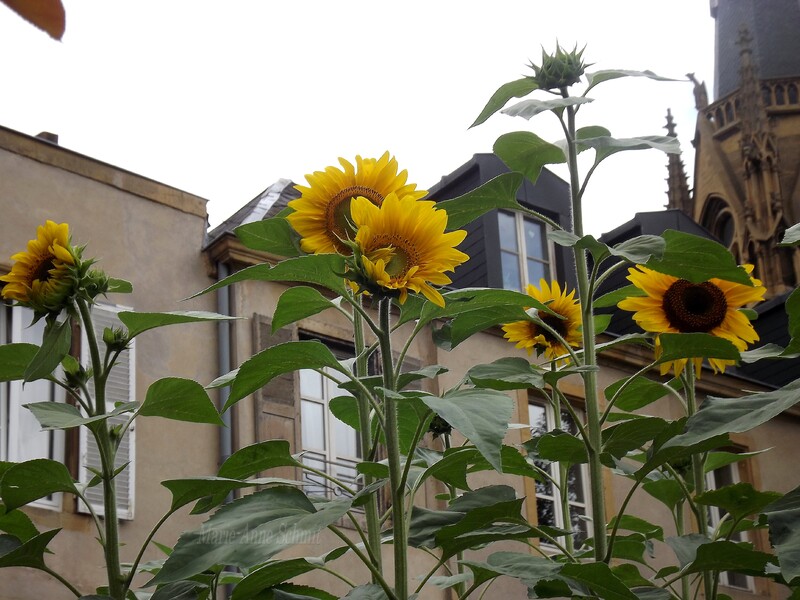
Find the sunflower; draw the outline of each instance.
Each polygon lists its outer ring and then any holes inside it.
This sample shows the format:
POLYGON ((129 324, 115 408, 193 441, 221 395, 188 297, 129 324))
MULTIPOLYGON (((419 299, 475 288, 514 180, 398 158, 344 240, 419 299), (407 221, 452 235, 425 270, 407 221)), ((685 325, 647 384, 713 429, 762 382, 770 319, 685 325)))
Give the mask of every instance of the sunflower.
POLYGON ((417 200, 416 194, 398 195, 390 192, 379 207, 366 197, 360 196, 353 199, 351 207, 352 220, 357 230, 354 245, 356 249, 356 270, 367 290, 376 289, 383 292, 398 293, 400 304, 404 303, 410 290, 422 294, 429 300, 439 306, 444 306, 444 297, 430 284, 439 285, 451 284, 451 279, 444 273, 465 262, 470 257, 455 248, 466 237, 466 231, 460 230, 445 233, 447 222, 447 212, 434 208, 434 202, 417 200))
MULTIPOLYGON (((528 295, 549 307, 558 317, 542 311, 538 313, 538 319, 557 332, 569 346, 578 347, 581 341, 581 330, 582 318, 579 300, 574 299, 575 290, 567 294, 566 288, 562 291, 557 281, 552 282, 549 286, 545 279, 541 279, 539 289, 529 283, 526 290, 528 295)), ((530 356, 534 348, 539 356, 543 351, 548 359, 553 360, 567 353, 567 349, 559 339, 535 321, 526 320, 503 324, 504 337, 519 348, 525 348, 530 356)))
POLYGON ((384 199, 393 192, 402 197, 411 195, 414 199, 422 198, 428 192, 416 191, 416 184, 407 184, 407 174, 405 170, 398 173, 398 162, 386 152, 378 159, 363 159, 357 155, 355 167, 343 158, 338 158, 343 170, 332 166, 305 176, 310 186, 294 186, 303 195, 287 205, 295 211, 286 217, 301 237, 301 249, 308 253, 335 253, 350 254, 350 249, 341 240, 353 239, 354 231, 350 220, 350 207, 352 199, 358 196, 366 198, 376 206, 380 206, 384 199))
POLYGON ((60 311, 64 305, 65 299, 71 295, 75 284, 74 267, 76 263, 76 250, 70 246, 68 223, 58 224, 49 220, 43 225, 37 228, 37 238, 28 242, 26 251, 15 254, 11 258, 14 263, 9 274, 0 277, 0 281, 7 282, 0 293, 4 299, 16 301, 31 308, 40 313, 60 311))
MULTIPOLYGON (((739 309, 748 304, 763 300, 766 289, 759 280, 752 277, 753 265, 743 265, 750 278, 752 286, 714 278, 701 283, 694 283, 669 275, 657 272, 641 265, 629 269, 628 279, 647 295, 642 297, 629 297, 618 303, 620 309, 636 312, 632 317, 643 330, 656 333, 707 333, 730 341, 740 352, 759 338, 747 316, 739 309)), ((660 365, 662 376, 674 367, 679 376, 689 359, 681 359, 660 365)), ((736 361, 711 358, 709 362, 715 372, 724 372, 726 366, 733 365, 736 361)), ((699 375, 702 358, 694 358, 694 364, 699 375)), ((660 340, 656 337, 656 358, 661 354, 660 340)))

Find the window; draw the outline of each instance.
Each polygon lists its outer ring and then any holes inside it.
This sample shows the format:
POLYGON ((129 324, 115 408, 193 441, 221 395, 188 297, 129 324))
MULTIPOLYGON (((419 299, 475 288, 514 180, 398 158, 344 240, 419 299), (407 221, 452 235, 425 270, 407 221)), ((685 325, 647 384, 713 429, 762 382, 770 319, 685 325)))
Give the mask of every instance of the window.
MULTIPOLYGON (((358 435, 356 431, 338 419, 330 412, 328 404, 334 398, 351 394, 317 371, 306 369, 299 372, 300 390, 300 404, 301 436, 303 451, 303 463, 314 469, 327 473, 354 489, 359 488, 358 473, 355 468, 361 458, 361 451, 358 435)), ((332 485, 321 476, 304 471, 305 492, 309 495, 330 497, 342 493, 340 489, 332 485)), ((339 358, 344 358, 347 354, 332 348, 339 358)), ((336 374, 338 380, 342 377, 336 374)))
MULTIPOLYGON (((40 380, 26 383, 20 381, 0 382, 0 461, 20 462, 40 458, 45 458, 64 462, 64 431, 42 431, 36 417, 23 405, 40 402, 65 402, 65 394, 62 388, 49 381, 40 380)), ((45 323, 43 319, 32 325, 33 311, 23 307, 0 304, 0 343, 29 343, 41 346, 45 323)), ((61 509, 61 494, 53 494, 34 502, 34 506, 57 510, 61 509)))
MULTIPOLYGON (((738 464, 734 463, 719 468, 707 474, 706 479, 707 488, 711 490, 735 484, 740 482, 738 464)), ((720 584, 729 587, 750 591, 754 591, 753 578, 744 574, 733 572, 720 572, 720 584)), ((711 506, 707 509, 709 514, 708 523, 710 529, 715 530, 727 513, 722 508, 711 506)), ((733 533, 730 539, 735 542, 748 540, 746 532, 733 533)))
MULTIPOLYGON (((135 423, 126 430, 118 449, 114 467, 119 468, 127 463, 127 467, 115 478, 118 518, 128 520, 134 518, 135 459, 135 423)), ((135 401, 135 340, 132 340, 128 350, 120 354, 106 384, 107 411, 113 410, 116 404, 135 401)), ((79 482, 86 484, 94 477, 91 469, 100 469, 100 459, 95 439, 85 427, 81 427, 79 435, 79 482)), ((121 328, 122 324, 117 315, 123 308, 104 304, 96 304, 91 307, 95 334, 101 349, 105 347, 102 340, 103 332, 106 328, 121 328)), ((103 485, 97 485, 86 490, 85 495, 97 514, 103 515, 103 485)), ((126 414, 109 418, 108 423, 112 426, 121 426, 129 420, 131 414, 126 414)), ((82 355, 82 364, 88 365, 90 361, 88 344, 84 336, 81 343, 82 355)), ((82 502, 78 501, 78 511, 89 512, 82 502)), ((90 379, 89 386, 90 392, 94 393, 93 384, 90 379)))
MULTIPOLYGON (((568 489, 571 526, 565 527, 565 516, 561 504, 559 491, 551 481, 537 481, 535 485, 538 524, 565 529, 571 529, 574 533, 574 544, 577 549, 588 534, 587 522, 582 517, 587 516, 587 476, 584 465, 573 465, 567 473, 566 482, 562 481, 557 465, 544 461, 536 461, 537 466, 549 474, 556 486, 566 485, 568 489)), ((535 438, 555 429, 555 416, 552 407, 547 404, 532 401, 529 405, 529 419, 531 435, 535 438)), ((561 410, 561 429, 576 435, 577 430, 569 413, 561 410)))
POLYGON ((502 279, 502 288, 523 291, 528 283, 538 284, 541 278, 551 280, 551 255, 544 224, 517 213, 498 212, 498 218, 502 279))

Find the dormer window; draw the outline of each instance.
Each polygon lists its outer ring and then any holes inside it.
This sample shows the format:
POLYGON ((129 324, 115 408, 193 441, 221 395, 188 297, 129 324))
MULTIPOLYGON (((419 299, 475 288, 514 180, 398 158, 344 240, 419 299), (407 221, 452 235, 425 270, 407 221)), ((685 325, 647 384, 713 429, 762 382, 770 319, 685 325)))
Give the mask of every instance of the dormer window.
POLYGON ((552 252, 546 236, 545 225, 518 213, 498 212, 498 220, 503 288, 523 291, 528 283, 537 284, 542 277, 549 281, 552 277, 552 252))

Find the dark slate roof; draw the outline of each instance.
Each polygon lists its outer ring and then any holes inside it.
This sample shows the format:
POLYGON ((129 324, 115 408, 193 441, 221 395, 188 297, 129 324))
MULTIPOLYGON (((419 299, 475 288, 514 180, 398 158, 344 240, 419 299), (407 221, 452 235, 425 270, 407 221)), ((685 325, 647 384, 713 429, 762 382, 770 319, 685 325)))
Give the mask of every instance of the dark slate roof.
POLYGON ((216 240, 227 234, 232 234, 235 228, 243 224, 273 217, 286 208, 289 201, 299 198, 300 194, 294 187, 294 183, 287 179, 279 179, 242 207, 222 223, 206 234, 206 240, 204 246, 206 248, 213 244, 216 240))
POLYGON ((714 95, 718 99, 735 91, 740 85, 740 48, 737 43, 741 26, 746 26, 753 39, 751 43, 754 61, 761 79, 798 76, 800 71, 800 3, 796 0, 713 0, 712 5, 712 15, 715 19, 716 39, 716 61, 714 95))

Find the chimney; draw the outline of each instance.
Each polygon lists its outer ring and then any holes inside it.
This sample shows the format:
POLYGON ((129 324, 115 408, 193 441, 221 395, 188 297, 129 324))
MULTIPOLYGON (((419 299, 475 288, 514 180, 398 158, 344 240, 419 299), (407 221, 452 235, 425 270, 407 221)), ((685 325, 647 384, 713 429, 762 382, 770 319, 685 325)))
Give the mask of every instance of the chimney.
POLYGON ((45 131, 39 133, 36 137, 56 145, 59 143, 59 138, 58 134, 53 133, 45 131))

